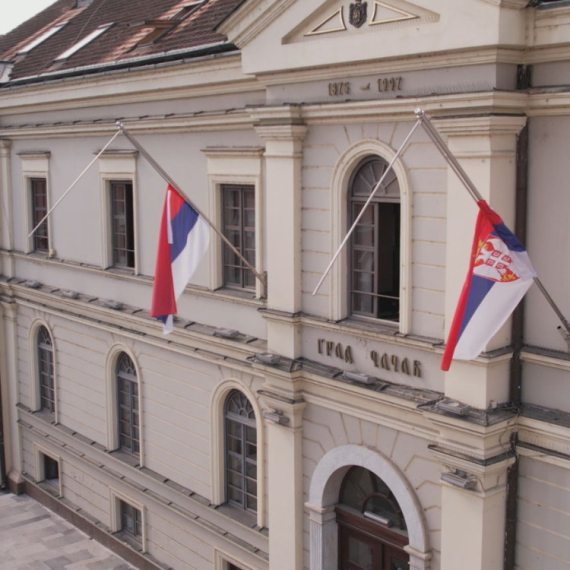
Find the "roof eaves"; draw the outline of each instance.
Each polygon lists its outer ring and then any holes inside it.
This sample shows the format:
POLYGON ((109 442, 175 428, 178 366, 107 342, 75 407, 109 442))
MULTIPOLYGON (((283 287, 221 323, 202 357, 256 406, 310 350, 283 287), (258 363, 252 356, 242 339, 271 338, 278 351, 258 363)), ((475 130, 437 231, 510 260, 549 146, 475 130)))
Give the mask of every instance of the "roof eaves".
POLYGON ((0 89, 4 89, 38 83, 45 83, 58 80, 85 75, 91 75, 107 71, 126 70, 166 62, 181 60, 192 59, 207 55, 216 55, 238 50, 234 45, 225 41, 188 48, 183 48, 175 50, 116 61, 96 64, 20 78, 0 84, 0 89))

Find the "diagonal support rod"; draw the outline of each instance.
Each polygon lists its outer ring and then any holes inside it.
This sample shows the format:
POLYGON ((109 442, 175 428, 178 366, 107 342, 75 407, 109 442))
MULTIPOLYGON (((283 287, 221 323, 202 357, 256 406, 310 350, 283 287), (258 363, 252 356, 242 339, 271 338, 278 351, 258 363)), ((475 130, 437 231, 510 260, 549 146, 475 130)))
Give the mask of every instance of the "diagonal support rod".
MULTIPOLYGON (((426 132, 464 185, 474 201, 478 202, 483 200, 483 198, 471 180, 430 121, 425 115, 424 111, 416 108, 415 113, 426 132)), ((552 298, 538 277, 534 277, 534 281, 538 288, 561 322, 565 329, 567 334, 570 335, 570 324, 552 298)))
POLYGON ((111 144, 117 137, 121 133, 118 130, 115 134, 81 173, 57 201, 49 210, 39 223, 36 225, 28 235, 28 238, 32 236, 38 229, 48 218, 55 209, 63 200, 67 195, 75 186, 79 181, 87 172, 96 161, 111 144))
POLYGON ((166 172, 122 124, 120 121, 117 121, 117 127, 133 145, 145 158, 149 163, 165 181, 178 191, 179 193, 194 210, 208 223, 211 228, 231 250, 253 273, 263 286, 265 294, 267 289, 267 281, 245 258, 228 239, 208 218, 192 201, 181 188, 166 172))

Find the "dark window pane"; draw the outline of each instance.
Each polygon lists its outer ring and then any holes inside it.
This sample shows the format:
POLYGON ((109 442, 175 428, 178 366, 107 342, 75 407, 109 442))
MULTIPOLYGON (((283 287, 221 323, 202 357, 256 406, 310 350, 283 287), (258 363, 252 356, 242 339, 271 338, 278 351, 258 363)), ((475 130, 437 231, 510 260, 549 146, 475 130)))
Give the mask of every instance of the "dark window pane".
MULTIPOLYGON (((255 266, 255 193, 251 186, 228 186, 222 186, 223 210, 223 233, 237 250, 251 265, 255 266)), ((236 288, 255 288, 255 277, 239 256, 228 247, 224 246, 223 272, 225 286, 236 288)))
POLYGON ((116 266, 134 268, 134 221, 133 194, 132 183, 128 182, 111 182, 110 186, 111 200, 112 236, 113 264, 116 266))
MULTIPOLYGON (((30 180, 31 189, 32 229, 36 227, 40 221, 44 218, 48 211, 47 204, 47 185, 45 179, 35 178, 30 180)), ((33 249, 36 251, 47 252, 49 248, 48 231, 48 220, 45 220, 33 235, 33 249)))
POLYGON ((255 443, 257 439, 255 424, 255 415, 250 402, 241 392, 234 389, 227 398, 225 406, 225 431, 226 497, 228 502, 244 509, 256 512, 257 505, 256 501, 257 487, 255 481, 257 477, 257 447, 255 443))
POLYGON ((134 364, 127 354, 121 353, 117 361, 116 369, 117 392, 119 405, 117 410, 118 418, 119 444, 121 449, 128 452, 136 455, 140 453, 139 417, 138 402, 138 386, 134 364))
POLYGON ((53 354, 53 344, 50 336, 46 328, 42 326, 38 331, 37 342, 37 353, 38 375, 40 402, 40 409, 51 412, 55 411, 54 373, 53 354))
MULTIPOLYGON (((394 173, 390 172, 366 209, 350 241, 349 255, 350 259, 350 295, 351 309, 354 314, 395 321, 399 320, 400 258, 400 223, 399 184, 394 173)), ((371 157, 362 161, 351 179, 349 197, 350 224, 354 221, 363 208, 365 198, 369 196, 386 169, 388 163, 377 157, 371 157)))

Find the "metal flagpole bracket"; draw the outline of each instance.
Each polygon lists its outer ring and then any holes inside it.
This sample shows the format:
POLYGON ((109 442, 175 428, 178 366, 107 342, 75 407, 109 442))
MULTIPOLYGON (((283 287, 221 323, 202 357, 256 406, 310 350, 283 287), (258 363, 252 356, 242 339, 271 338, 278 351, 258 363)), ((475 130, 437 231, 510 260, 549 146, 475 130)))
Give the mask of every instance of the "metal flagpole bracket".
POLYGON ((145 158, 149 163, 166 182, 171 185, 198 214, 208 223, 210 227, 222 240, 238 257, 248 269, 250 269, 263 286, 263 298, 267 293, 267 281, 245 258, 228 239, 191 200, 185 192, 181 188, 166 172, 143 147, 129 132, 119 120, 116 124, 118 128, 135 147, 145 158))
MULTIPOLYGON (((448 147, 431 122, 425 115, 424 111, 418 108, 414 112, 428 135, 469 192, 471 196, 476 202, 483 201, 484 199, 448 147)), ((558 329, 568 344, 568 349, 570 352, 570 324, 564 316, 538 277, 534 277, 534 281, 545 298, 558 317, 562 324, 564 331, 559 325, 558 329)))

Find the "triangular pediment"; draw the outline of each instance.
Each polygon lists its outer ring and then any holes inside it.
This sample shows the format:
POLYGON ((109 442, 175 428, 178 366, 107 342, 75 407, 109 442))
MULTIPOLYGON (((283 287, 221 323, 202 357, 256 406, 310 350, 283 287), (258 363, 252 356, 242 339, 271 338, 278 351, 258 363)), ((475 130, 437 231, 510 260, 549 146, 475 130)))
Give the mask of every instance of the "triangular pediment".
POLYGON ((344 35, 375 31, 420 23, 434 22, 439 20, 438 14, 407 1, 403 0, 332 0, 324 3, 314 12, 283 38, 283 43, 293 43, 316 37, 335 35, 344 35))
MULTIPOLYGON (((277 84, 282 78, 298 69, 315 70, 304 75, 302 81, 310 81, 319 74, 331 76, 334 69, 338 69, 341 77, 352 64, 365 65, 374 62, 391 62, 392 68, 398 60, 406 61, 402 68, 410 66, 409 58, 421 54, 468 53, 470 49, 500 44, 503 37, 508 39, 516 35, 502 24, 506 16, 524 26, 524 14, 501 6, 506 2, 520 2, 524 0, 462 0, 462 10, 457 10, 457 0, 246 0, 217 27, 217 31, 227 36, 228 40, 241 50, 242 69, 248 74, 263 74, 268 82, 277 84), (478 29, 477 34, 466 33, 466 18, 470 29, 478 29)), ((414 64, 421 68, 421 62, 417 58, 414 64)))

